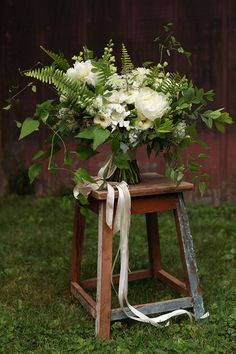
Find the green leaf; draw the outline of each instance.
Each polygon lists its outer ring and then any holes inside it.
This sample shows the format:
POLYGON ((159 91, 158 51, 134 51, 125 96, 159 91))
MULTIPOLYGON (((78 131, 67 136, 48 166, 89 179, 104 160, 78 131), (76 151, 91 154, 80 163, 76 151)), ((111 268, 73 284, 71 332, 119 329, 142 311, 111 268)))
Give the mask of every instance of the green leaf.
POLYGON ((35 116, 39 118, 40 118, 45 124, 50 114, 50 112, 54 110, 54 108, 53 103, 52 105, 53 100, 48 100, 36 105, 35 116))
POLYGON ((93 156, 97 154, 97 152, 93 150, 90 146, 82 146, 84 145, 80 146, 76 153, 77 157, 81 160, 87 160, 93 156))
POLYGON ((155 130, 157 134, 163 134, 172 132, 173 128, 174 128, 172 120, 168 119, 165 119, 165 121, 161 123, 159 119, 157 119, 154 121, 155 125, 155 130))
POLYGON ((39 174, 42 168, 42 166, 38 164, 35 164, 31 165, 28 171, 29 181, 30 179, 30 184, 32 184, 34 180, 39 174))
POLYGON ((36 160, 43 156, 44 155, 44 151, 43 150, 39 150, 32 158, 32 160, 36 160))
POLYGON ((66 149, 64 153, 64 164, 67 165, 71 165, 73 162, 73 160, 68 150, 66 149))
POLYGON ((218 123, 216 120, 215 125, 218 131, 221 131, 219 132, 224 133, 225 132, 225 128, 223 124, 222 123, 218 123))
POLYGON ((108 139, 110 135, 110 131, 99 126, 98 125, 96 131, 95 129, 95 134, 93 144, 93 149, 96 150, 98 146, 102 145, 108 139))
POLYGON ((198 158, 202 160, 207 158, 208 156, 208 155, 204 153, 200 153, 198 156, 198 158))
POLYGON ((87 139, 92 139, 93 141, 93 150, 96 150, 98 146, 99 146, 106 142, 110 135, 110 131, 106 129, 103 129, 100 125, 97 125, 87 128, 78 134, 76 137, 87 139))
POLYGON ((202 181, 200 181, 198 185, 201 196, 203 196, 204 192, 205 194, 206 187, 206 183, 202 181))
POLYGON ((35 85, 34 85, 31 87, 32 91, 32 92, 36 93, 37 89, 35 85))
POLYGON ((15 121, 16 123, 17 128, 21 128, 22 124, 21 122, 17 121, 15 121))
POLYGON ((86 139, 91 139, 91 141, 94 137, 94 130, 96 126, 91 126, 93 127, 89 127, 85 129, 75 136, 76 137, 86 139))
POLYGON ((120 153, 118 153, 115 157, 115 164, 118 168, 123 169, 127 169, 129 168, 129 164, 127 160, 127 159, 122 152, 120 153))
POLYGON ((77 182, 84 183, 82 182, 86 181, 93 183, 97 183, 96 182, 90 175, 86 169, 82 167, 75 171, 74 178, 74 180, 77 182))
POLYGON ((19 140, 20 140, 27 136, 38 129, 40 123, 36 120, 30 119, 32 118, 28 118, 26 119, 25 119, 22 125, 19 140))
POLYGON ((10 104, 8 105, 2 108, 5 110, 10 110, 12 105, 13 104, 10 104))
POLYGON ((83 205, 88 205, 89 203, 87 199, 83 194, 79 194, 78 199, 80 204, 83 205))

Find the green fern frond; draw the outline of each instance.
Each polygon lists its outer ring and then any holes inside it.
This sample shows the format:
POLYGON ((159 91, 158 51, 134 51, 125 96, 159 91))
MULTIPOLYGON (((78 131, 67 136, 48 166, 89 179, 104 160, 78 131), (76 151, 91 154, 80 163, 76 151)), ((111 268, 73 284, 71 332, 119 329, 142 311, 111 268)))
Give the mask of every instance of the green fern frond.
POLYGON ((127 50, 127 49, 123 43, 122 44, 122 54, 121 58, 122 64, 122 73, 125 74, 126 74, 131 71, 134 67, 133 63, 132 62, 131 58, 127 50))
POLYGON ((181 77, 179 73, 170 73, 169 77, 166 77, 160 84, 157 90, 159 90, 165 94, 169 93, 170 95, 175 96, 181 91, 185 89, 186 87, 186 79, 185 77, 181 77))
POLYGON ((69 101, 71 105, 76 105, 83 108, 90 103, 93 97, 93 93, 87 89, 87 87, 83 83, 74 80, 67 76, 62 70, 56 69, 52 67, 47 67, 30 71, 25 73, 25 75, 36 79, 42 82, 47 83, 54 86, 58 92, 66 97, 67 101, 69 101))
POLYGON ((39 47, 53 60, 52 66, 54 66, 59 69, 66 71, 70 66, 68 62, 64 57, 62 54, 58 54, 46 49, 42 46, 39 47))

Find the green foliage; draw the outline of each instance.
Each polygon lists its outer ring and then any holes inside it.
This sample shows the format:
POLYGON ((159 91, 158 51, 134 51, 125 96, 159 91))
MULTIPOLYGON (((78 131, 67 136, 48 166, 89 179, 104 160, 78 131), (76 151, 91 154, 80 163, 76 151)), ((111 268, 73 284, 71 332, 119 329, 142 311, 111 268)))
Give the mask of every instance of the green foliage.
POLYGON ((73 80, 65 74, 62 70, 56 69, 52 66, 46 67, 33 70, 26 72, 25 75, 36 79, 44 83, 52 84, 60 94, 65 96, 70 103, 72 107, 74 106, 80 108, 84 108, 91 101, 92 97, 92 92, 87 89, 85 85, 78 81, 73 80))
POLYGON ((121 47, 122 52, 121 53, 122 69, 122 73, 126 74, 131 71, 134 67, 133 63, 132 62, 131 58, 125 45, 122 42, 122 49, 121 47))
POLYGON ((32 165, 31 165, 28 171, 29 180, 31 184, 32 184, 35 179, 39 174, 42 168, 43 167, 39 164, 34 164, 32 165))
POLYGON ((95 180, 93 179, 85 168, 80 167, 80 168, 75 171, 74 178, 75 182, 82 183, 84 183, 84 181, 89 181, 87 182, 95 183, 95 180))
POLYGON ((77 148, 76 155, 80 160, 86 160, 90 158, 95 155, 96 155, 96 151, 95 151, 88 145, 81 145, 77 148))
POLYGON ((40 46, 41 49, 52 59, 53 59, 53 63, 51 64, 54 68, 54 66, 59 69, 62 70, 66 71, 70 66, 68 62, 64 57, 62 54, 57 54, 50 50, 45 49, 43 46, 40 46))
POLYGON ((76 136, 76 137, 85 139, 89 139, 93 140, 93 150, 95 150, 101 145, 107 141, 110 136, 110 131, 106 129, 104 129, 99 125, 95 125, 93 126, 88 128, 83 130, 83 131, 76 136))
POLYGON ((163 26, 163 32, 157 37, 156 37, 154 41, 158 43, 159 52, 160 56, 160 63, 162 63, 166 55, 167 59, 172 54, 170 53, 176 51, 181 54, 183 54, 188 61, 190 63, 191 63, 190 58, 192 54, 190 52, 186 51, 185 51, 180 42, 177 41, 173 34, 172 28, 173 24, 171 23, 167 23, 167 24, 163 26))
POLYGON ((39 127, 40 123, 36 120, 34 120, 30 118, 26 118, 23 123, 21 127, 21 129, 19 139, 20 140, 29 135, 35 131, 39 129, 39 127))

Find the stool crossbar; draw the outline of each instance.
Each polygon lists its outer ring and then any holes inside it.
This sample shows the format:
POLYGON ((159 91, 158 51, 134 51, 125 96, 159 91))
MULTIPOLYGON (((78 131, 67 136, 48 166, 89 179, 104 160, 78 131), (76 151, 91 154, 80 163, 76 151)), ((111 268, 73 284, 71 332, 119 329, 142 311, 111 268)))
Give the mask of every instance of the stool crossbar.
MULTIPOLYGON (((143 269, 128 273, 129 282, 152 277, 155 281, 160 281, 169 285, 183 296, 170 300, 144 304, 134 306, 145 314, 155 314, 164 313, 179 309, 191 309, 198 323, 204 314, 204 307, 200 289, 192 238, 187 214, 184 203, 183 192, 193 189, 193 184, 186 182, 181 182, 178 186, 168 179, 155 173, 144 174, 141 184, 129 186, 131 198, 131 214, 145 214, 150 265, 149 269, 143 269), (160 240, 158 228, 158 212, 172 211, 174 216, 184 276, 184 283, 163 269, 161 259, 160 240)), ((80 205, 76 204, 75 212, 71 270, 71 293, 96 320, 96 334, 99 338, 106 339, 110 338, 110 325, 111 321, 124 319, 128 317, 121 308, 111 309, 111 283, 112 261, 112 232, 106 224, 106 191, 95 191, 90 195, 88 208, 97 214, 99 219, 98 244, 97 277, 84 280, 80 279, 85 223, 85 218, 80 212, 80 205), (84 290, 97 287, 96 301, 84 290)), ((114 274, 113 279, 114 284, 119 283, 119 274, 114 274)))

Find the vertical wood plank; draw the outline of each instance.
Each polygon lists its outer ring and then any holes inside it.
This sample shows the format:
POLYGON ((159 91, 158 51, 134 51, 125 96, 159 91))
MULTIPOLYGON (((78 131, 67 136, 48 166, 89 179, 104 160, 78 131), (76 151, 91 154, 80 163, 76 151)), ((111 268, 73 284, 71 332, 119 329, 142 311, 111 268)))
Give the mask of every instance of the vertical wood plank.
POLYGON ((72 247, 71 268, 71 282, 79 282, 80 278, 81 265, 83 248, 84 231, 85 227, 85 218, 80 212, 80 208, 78 203, 76 201, 74 219, 73 238, 72 247))
POLYGON ((160 240, 158 224, 157 214, 158 213, 154 212, 153 213, 149 213, 145 214, 146 218, 146 225, 148 242, 149 256, 150 264, 153 277, 156 281, 158 278, 158 274, 157 276, 158 271, 162 269, 161 259, 160 240))
POLYGON ((97 288, 96 311, 97 315, 96 320, 96 334, 99 338, 104 339, 109 339, 110 337, 111 306, 111 283, 112 261, 112 230, 107 226, 105 218, 106 210, 106 202, 101 200, 99 208, 99 224, 98 247, 98 253, 97 276, 97 288))

